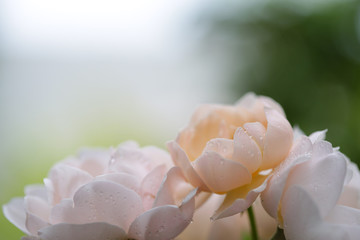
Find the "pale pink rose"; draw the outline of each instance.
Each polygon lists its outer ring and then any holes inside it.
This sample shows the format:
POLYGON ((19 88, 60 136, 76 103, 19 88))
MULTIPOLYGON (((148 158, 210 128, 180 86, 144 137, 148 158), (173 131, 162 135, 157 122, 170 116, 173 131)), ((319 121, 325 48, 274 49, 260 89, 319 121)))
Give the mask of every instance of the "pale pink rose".
POLYGON ((298 137, 288 157, 275 171, 274 175, 269 179, 267 187, 261 195, 263 205, 266 211, 277 220, 279 224, 284 230, 285 238, 295 240, 320 239, 359 239, 360 234, 359 185, 359 173, 357 167, 348 161, 346 157, 335 148, 328 142, 323 140, 325 136, 325 131, 313 133, 310 137, 302 136, 298 137))
POLYGON ((173 238, 183 231, 191 221, 195 207, 194 196, 196 190, 191 191, 192 187, 187 183, 178 167, 172 167, 170 156, 165 152, 155 147, 149 147, 139 148, 135 142, 128 142, 112 150, 87 150, 82 152, 76 157, 67 159, 55 165, 50 171, 48 178, 44 179, 45 185, 32 185, 25 188, 25 198, 15 198, 3 207, 4 214, 11 222, 29 236, 23 239, 31 239, 52 240, 57 239, 66 240, 135 239, 139 240, 144 239, 165 240, 173 238))
MULTIPOLYGON (((210 221, 211 215, 214 209, 218 208, 224 199, 224 195, 213 194, 206 202, 195 211, 193 221, 176 239, 177 240, 199 239, 204 240, 217 240, 221 239, 232 240, 240 240, 247 236, 250 236, 250 225, 247 213, 238 214, 225 218, 219 219, 215 221, 210 221)), ((258 236, 260 240, 268 240, 273 236, 277 228, 277 222, 266 213, 261 204, 258 198, 253 204, 253 209, 258 229, 258 236)))
POLYGON ((175 141, 168 142, 168 147, 175 165, 181 168, 185 176, 190 183, 201 190, 221 194, 227 193, 223 203, 213 216, 213 220, 230 216, 245 210, 253 203, 259 194, 266 187, 266 179, 273 169, 279 165, 287 156, 293 141, 293 134, 292 129, 280 105, 273 100, 263 96, 258 96, 249 92, 234 105, 203 105, 195 111, 188 126, 180 132, 175 141))

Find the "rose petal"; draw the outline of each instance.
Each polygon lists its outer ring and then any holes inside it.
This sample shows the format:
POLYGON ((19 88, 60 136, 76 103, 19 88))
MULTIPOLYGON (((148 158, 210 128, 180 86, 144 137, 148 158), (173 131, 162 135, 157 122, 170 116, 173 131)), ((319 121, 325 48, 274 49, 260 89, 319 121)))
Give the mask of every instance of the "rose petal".
POLYGON ((89 183, 79 189, 74 196, 74 204, 68 200, 64 200, 53 208, 51 215, 51 220, 53 224, 64 222, 77 224, 81 224, 93 222, 106 222, 120 227, 127 230, 132 221, 143 211, 142 206, 142 202, 138 194, 131 190, 121 185, 112 182, 98 181, 89 183))
POLYGON ((72 198, 72 197, 78 188, 92 180, 92 176, 88 173, 77 168, 67 165, 61 163, 54 166, 50 171, 49 176, 49 180, 44 181, 46 188, 47 186, 48 193, 50 193, 50 197, 51 203, 55 205, 55 204, 59 203, 61 199, 66 198, 72 198), (49 185, 51 181, 51 186, 49 185))
POLYGON ((208 190, 208 189, 203 181, 193 168, 186 154, 180 146, 174 141, 171 141, 167 143, 167 145, 168 149, 176 166, 180 167, 184 175, 187 179, 193 186, 198 187, 202 190, 204 191, 208 190))
POLYGON ((259 194, 266 188, 267 180, 268 176, 256 175, 252 180, 250 184, 244 186, 231 191, 227 193, 223 203, 215 212, 215 213, 212 217, 213 220, 215 220, 231 216, 244 211, 251 206, 256 199, 259 194))
POLYGON ((310 135, 309 137, 311 141, 313 144, 319 141, 321 141, 325 140, 327 129, 321 131, 317 131, 311 134, 310 135))
POLYGON ((326 217, 326 220, 331 223, 341 224, 352 225, 357 225, 359 229, 360 227, 360 209, 353 208, 345 206, 340 205, 336 205, 332 210, 330 214, 326 217))
POLYGON ((222 158, 220 155, 214 152, 206 152, 194 162, 194 168, 206 185, 212 192, 219 193, 223 193, 236 188, 242 186, 251 182, 251 175, 245 166, 238 162, 222 158))
POLYGON ((143 204, 145 211, 149 210, 153 206, 155 198, 156 195, 159 189, 164 177, 166 169, 166 165, 159 165, 159 166, 152 170, 143 180, 141 184, 141 195, 143 200, 143 204))
POLYGON ((25 207, 23 198, 13 198, 10 202, 4 205, 3 206, 3 212, 5 217, 13 224, 23 232, 27 234, 30 234, 25 225, 26 217, 25 207))
POLYGON ((244 128, 248 135, 253 137, 253 139, 258 145, 261 151, 263 151, 264 147, 264 140, 266 132, 266 130, 264 126, 259 122, 250 122, 252 123, 248 123, 244 124, 244 128))
POLYGON ((140 187, 140 183, 138 179, 134 176, 127 173, 108 173, 110 174, 101 175, 96 177, 95 180, 98 181, 111 181, 124 186, 140 194, 140 190, 139 192, 140 187))
POLYGON ((119 173, 120 172, 125 173, 136 176, 137 178, 142 179, 147 175, 149 171, 153 169, 153 165, 150 160, 140 149, 126 148, 119 147, 116 152, 112 154, 112 157, 109 164, 109 172, 119 173))
POLYGON ((276 219, 278 219, 278 208, 286 183, 289 174, 292 169, 297 165, 303 162, 311 159, 312 145, 311 141, 305 136, 300 136, 293 146, 286 160, 281 163, 280 166, 275 169, 267 186, 265 190, 261 193, 262 204, 264 208, 268 213, 271 216, 276 219))
POLYGON ((49 223, 45 221, 33 214, 29 213, 27 213, 26 216, 26 220, 25 224, 27 229, 28 229, 31 234, 36 236, 37 235, 39 230, 50 225, 49 223))
POLYGON ((295 185, 299 185, 311 196, 318 207, 322 217, 325 217, 337 202, 341 193, 346 173, 346 160, 340 155, 342 154, 334 153, 318 161, 307 161, 298 165, 297 167, 293 169, 287 180, 285 191, 290 186, 295 185))
POLYGON ((227 124, 223 117, 213 111, 205 118, 195 124, 195 125, 183 130, 184 131, 180 132, 176 140, 183 150, 184 149, 188 156, 190 161, 193 161, 199 157, 203 151, 208 141, 214 138, 230 138, 232 134, 229 132, 227 124))
POLYGON ((359 188, 358 190, 357 188, 350 186, 344 186, 344 188, 338 201, 338 204, 343 205, 354 208, 359 208, 360 200, 359 188))
POLYGON ((229 139, 220 138, 216 138, 211 140, 206 144, 206 145, 203 152, 208 152, 213 151, 211 152, 216 152, 222 156, 222 157, 230 159, 232 158, 234 150, 234 145, 233 140, 229 139))
POLYGON ((111 158, 111 152, 110 150, 98 149, 84 149, 79 152, 79 160, 77 161, 72 161, 74 164, 74 162, 78 162, 79 164, 79 168, 87 172, 93 176, 104 174, 107 170, 108 164, 111 158))
POLYGON ((266 96, 259 96, 259 97, 263 103, 264 105, 264 107, 275 109, 277 111, 283 116, 285 117, 285 114, 283 109, 280 104, 273 100, 273 99, 266 96))
POLYGON ((328 239, 334 240, 343 239, 347 239, 346 234, 342 227, 328 224, 322 222, 321 211, 308 192, 300 186, 292 185, 284 195, 282 203, 281 211, 284 223, 284 232, 286 239, 300 240, 307 239, 317 239, 315 240, 328 239))
POLYGON ((264 170, 276 167, 279 163, 285 159, 288 154, 293 142, 293 134, 292 129, 287 119, 283 116, 277 111, 273 109, 265 108, 265 112, 267 120, 267 131, 265 137, 264 144, 263 159, 262 164, 260 170, 264 170))
POLYGON ((31 184, 33 185, 28 185, 25 187, 25 191, 24 191, 26 196, 34 196, 38 197, 42 199, 46 202, 48 202, 48 200, 46 188, 44 185, 40 184, 31 184))
POLYGON ((47 222, 49 218, 50 212, 50 207, 47 203, 46 201, 45 201, 41 198, 34 196, 29 195, 24 198, 24 201, 26 212, 30 213, 38 217, 44 221, 47 222))
MULTIPOLYGON (((246 121, 243 122, 259 122, 264 125, 266 125, 266 118, 264 112, 264 104, 254 93, 250 92, 249 92, 237 101, 236 105, 238 108, 238 112, 245 112, 247 116, 246 121)), ((237 125, 240 126, 242 125, 237 125)))
POLYGON ((243 128, 239 127, 236 131, 234 135, 234 151, 233 160, 238 162, 245 166, 250 173, 253 173, 258 170, 259 166, 260 166, 262 158, 262 155, 258 145, 252 139, 244 130, 243 128))
POLYGON ((193 188, 190 184, 188 184, 182 173, 181 169, 178 167, 174 167, 169 170, 160 187, 153 205, 155 207, 165 205, 180 205, 181 201, 186 197, 193 188))
POLYGON ((188 226, 192 219, 195 206, 195 199, 194 199, 197 189, 194 189, 186 198, 181 206, 177 207, 173 205, 167 205, 153 208, 137 217, 130 227, 128 235, 130 239, 131 238, 139 240, 166 240, 171 239, 175 237, 179 234, 188 226))
POLYGON ((313 159, 315 160, 319 160, 328 155, 332 153, 333 153, 333 149, 331 143, 327 142, 328 141, 324 141, 320 140, 322 141, 317 141, 317 142, 313 144, 313 159))
POLYGON ((96 222, 98 223, 80 224, 82 225, 63 223, 59 224, 48 227, 40 230, 39 235, 42 240, 81 240, 79 239, 88 240, 98 240, 102 239, 111 240, 123 240, 127 239, 124 230, 116 226, 111 225, 107 223, 101 222, 96 222))
POLYGON ((165 165, 168 170, 172 165, 171 157, 170 157, 169 153, 162 149, 152 146, 146 146, 148 147, 144 147, 141 149, 145 156, 147 156, 148 159, 149 157, 149 162, 151 162, 152 163, 154 167, 161 165, 165 165))

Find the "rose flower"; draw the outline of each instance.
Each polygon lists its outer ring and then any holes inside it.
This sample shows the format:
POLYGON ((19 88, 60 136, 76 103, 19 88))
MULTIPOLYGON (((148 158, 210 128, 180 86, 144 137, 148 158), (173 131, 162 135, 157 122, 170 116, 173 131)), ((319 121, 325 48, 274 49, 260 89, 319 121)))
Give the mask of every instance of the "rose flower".
POLYGON ((191 191, 192 187, 185 180, 179 168, 175 167, 170 169, 172 163, 169 154, 155 147, 139 148, 135 142, 128 142, 113 150, 87 150, 82 152, 76 157, 67 159, 55 165, 50 171, 48 178, 44 179, 45 185, 32 185, 25 188, 25 198, 15 198, 3 207, 4 214, 11 222, 29 236, 22 239, 60 240, 77 240, 81 239, 92 240, 106 239, 110 240, 129 239, 162 239, 167 240, 175 237, 184 230, 191 221, 195 207, 194 196, 196 190, 191 191))
POLYGON ((293 139, 293 131, 280 105, 270 98, 248 93, 233 106, 225 105, 203 105, 195 111, 188 126, 180 132, 175 141, 168 142, 168 147, 175 165, 181 168, 184 175, 191 184, 203 191, 227 195, 223 203, 213 216, 214 219, 230 216, 245 210, 253 203, 260 192, 265 189, 267 176, 285 159, 292 145, 293 139))
POLYGON ((275 174, 269 179, 267 188, 261 195, 263 207, 272 217, 278 221, 278 225, 283 229, 286 239, 302 240, 313 239, 319 239, 336 240, 340 239, 353 240, 359 239, 360 233, 360 178, 359 171, 356 165, 352 163, 340 152, 338 148, 333 148, 330 142, 324 141, 326 131, 312 133, 309 137, 303 136, 298 137, 287 159, 275 170, 275 174))

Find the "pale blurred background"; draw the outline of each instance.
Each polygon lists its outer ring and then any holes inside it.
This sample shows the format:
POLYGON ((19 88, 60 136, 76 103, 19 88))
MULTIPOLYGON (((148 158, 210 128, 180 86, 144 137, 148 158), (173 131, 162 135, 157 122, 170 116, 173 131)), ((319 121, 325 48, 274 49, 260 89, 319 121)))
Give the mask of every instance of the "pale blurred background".
MULTIPOLYGON (((232 103, 248 91, 269 95, 282 104, 292 124, 298 124, 308 134, 315 130, 329 128, 328 138, 353 160, 359 162, 360 128, 360 22, 358 1, 297 1, 171 0, 105 0, 101 1, 89 0, 0 0, 0 205, 8 202, 12 197, 23 196, 23 187, 28 184, 41 182, 53 164, 69 155, 75 154, 79 148, 86 146, 111 147, 129 139, 136 140, 142 145, 156 145, 165 149, 165 142, 174 138, 180 128, 186 125, 193 110, 201 103, 232 103)), ((0 239, 19 239, 23 234, 5 219, 0 213, 0 239)))

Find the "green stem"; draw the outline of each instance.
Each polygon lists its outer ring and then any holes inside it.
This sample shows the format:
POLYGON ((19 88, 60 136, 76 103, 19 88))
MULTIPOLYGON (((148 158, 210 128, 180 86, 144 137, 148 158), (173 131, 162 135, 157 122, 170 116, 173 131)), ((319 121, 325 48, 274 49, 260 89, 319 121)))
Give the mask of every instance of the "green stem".
POLYGON ((248 211, 249 220, 251 229, 251 239, 254 240, 258 240, 257 230, 256 225, 254 213, 252 207, 253 206, 250 206, 247 211, 248 211))

